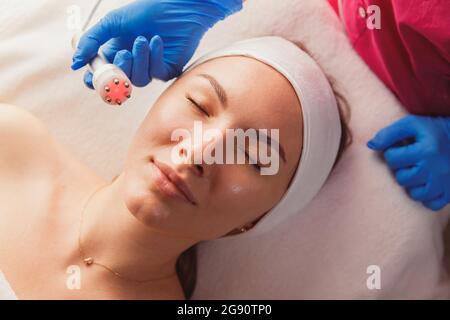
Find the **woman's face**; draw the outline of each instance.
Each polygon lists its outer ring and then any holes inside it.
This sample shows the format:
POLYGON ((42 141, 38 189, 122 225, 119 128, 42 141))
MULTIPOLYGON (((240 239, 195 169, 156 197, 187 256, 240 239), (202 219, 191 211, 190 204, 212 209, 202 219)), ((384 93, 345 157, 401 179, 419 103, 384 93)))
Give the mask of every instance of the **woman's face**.
MULTIPOLYGON (((129 210, 143 223, 162 232, 199 241, 217 238, 255 221, 276 205, 285 192, 297 166, 302 149, 302 120, 301 109, 294 90, 286 78, 272 68, 252 58, 235 56, 214 59, 200 65, 186 73, 166 90, 147 114, 130 147, 124 170, 124 200, 129 210), (253 164, 246 158, 245 163, 225 163, 230 151, 224 148, 231 140, 227 140, 226 129, 240 129, 244 130, 251 129, 266 129, 269 136, 274 128, 279 130, 279 166, 276 174, 262 175, 258 164, 253 164), (192 155, 207 154, 216 155, 219 149, 223 151, 223 162, 209 164, 201 157, 194 161, 192 155), (195 138, 194 127, 201 125, 203 134, 214 129, 213 138, 209 140, 206 136, 199 140, 195 138), (191 138, 174 139, 173 134, 181 129, 191 134, 191 138), (179 180, 185 184, 184 189, 178 184, 179 180), (162 171, 172 183, 165 180, 162 171)), ((275 157, 277 153, 266 144, 250 146, 248 142, 244 148, 231 150, 232 156, 248 154, 253 156, 261 151, 275 157), (249 150, 256 146, 257 150, 249 150)), ((263 167, 271 166, 266 163, 263 167)))

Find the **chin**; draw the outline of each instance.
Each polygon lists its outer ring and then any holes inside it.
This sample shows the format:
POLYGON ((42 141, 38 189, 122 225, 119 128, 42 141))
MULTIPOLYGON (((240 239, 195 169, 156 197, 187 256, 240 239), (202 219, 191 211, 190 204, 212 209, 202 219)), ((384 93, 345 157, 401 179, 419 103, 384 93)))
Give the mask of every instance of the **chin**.
POLYGON ((150 227, 161 226, 170 216, 170 211, 166 204, 161 201, 155 193, 151 190, 149 185, 143 179, 135 180, 136 179, 129 180, 127 179, 125 184, 124 193, 124 203, 130 212, 137 220, 150 227))

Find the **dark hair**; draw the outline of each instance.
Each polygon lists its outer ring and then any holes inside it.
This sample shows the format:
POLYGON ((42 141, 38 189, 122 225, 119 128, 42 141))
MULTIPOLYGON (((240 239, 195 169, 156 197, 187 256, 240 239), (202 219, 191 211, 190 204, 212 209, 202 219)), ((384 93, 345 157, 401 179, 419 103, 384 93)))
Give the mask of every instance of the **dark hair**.
POLYGON ((181 253, 176 263, 176 271, 182 288, 186 299, 190 299, 192 295, 195 288, 197 277, 197 245, 193 245, 188 249, 181 253))
POLYGON ((334 168, 337 164, 346 148, 352 143, 353 139, 351 131, 348 124, 350 117, 350 111, 349 106, 347 101, 336 88, 335 81, 330 79, 330 77, 328 77, 330 84, 336 98, 336 100, 340 117, 341 129, 341 138, 339 147, 338 151, 333 167, 334 168))

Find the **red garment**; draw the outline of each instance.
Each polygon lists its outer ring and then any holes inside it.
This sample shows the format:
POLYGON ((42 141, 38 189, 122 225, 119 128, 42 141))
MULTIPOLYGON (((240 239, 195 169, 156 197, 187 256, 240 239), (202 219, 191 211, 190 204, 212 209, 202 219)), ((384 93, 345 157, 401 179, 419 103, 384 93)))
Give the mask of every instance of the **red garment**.
MULTIPOLYGON (((377 75, 396 95, 409 112, 416 114, 450 116, 450 0, 342 0, 341 18, 344 22, 348 36, 355 49, 377 75), (378 6, 380 14, 380 29, 373 28, 376 15, 372 5, 378 6)), ((331 4, 339 15, 338 0, 328 0, 331 4)))

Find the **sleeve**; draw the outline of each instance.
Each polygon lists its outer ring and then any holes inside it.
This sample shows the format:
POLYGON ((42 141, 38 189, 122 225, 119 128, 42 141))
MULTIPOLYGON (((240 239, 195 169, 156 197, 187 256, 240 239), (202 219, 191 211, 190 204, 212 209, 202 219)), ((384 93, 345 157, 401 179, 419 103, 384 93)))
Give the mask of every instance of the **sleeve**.
POLYGON ((392 2, 393 9, 397 20, 397 25, 401 34, 404 38, 409 37, 403 41, 407 42, 412 42, 410 47, 416 48, 416 42, 421 41, 426 43, 430 50, 436 50, 443 59, 450 63, 450 19, 449 15, 450 7, 450 1, 444 0, 397 0, 392 2))

